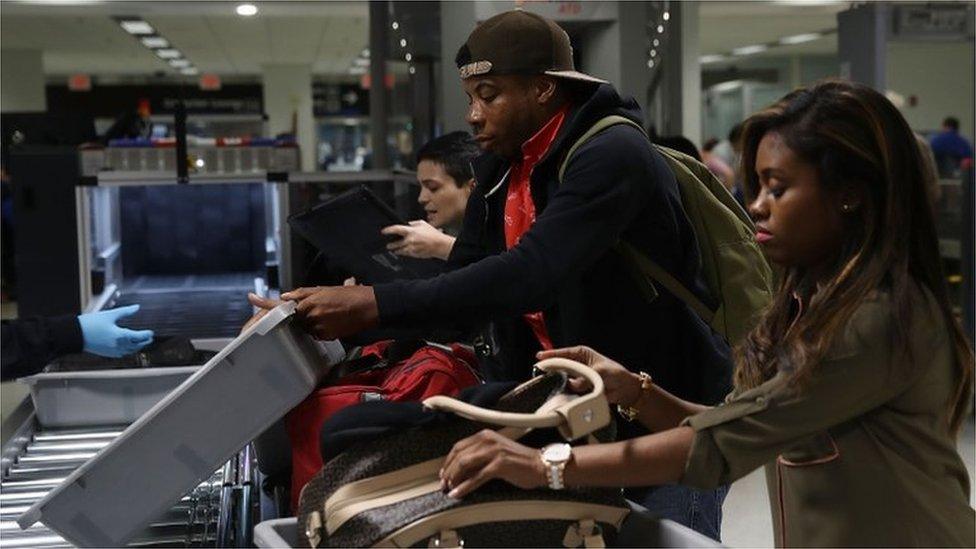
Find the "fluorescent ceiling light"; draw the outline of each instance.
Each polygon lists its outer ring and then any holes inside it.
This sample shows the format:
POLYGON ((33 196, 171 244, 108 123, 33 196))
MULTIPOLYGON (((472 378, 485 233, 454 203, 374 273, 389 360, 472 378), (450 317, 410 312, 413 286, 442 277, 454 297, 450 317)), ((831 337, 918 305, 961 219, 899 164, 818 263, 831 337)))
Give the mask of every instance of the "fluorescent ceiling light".
POLYGON ((173 59, 169 61, 169 65, 175 68, 186 68, 191 66, 190 60, 184 59, 173 59))
POLYGON ((807 33, 784 37, 779 40, 779 43, 785 45, 791 45, 804 43, 819 40, 823 35, 816 31, 815 33, 807 33))
POLYGON ((160 58, 167 59, 176 59, 182 57, 181 51, 171 48, 166 49, 160 49, 155 52, 160 58))
POLYGON ((370 64, 370 59, 357 58, 353 60, 354 66, 363 67, 368 67, 370 64))
POLYGON ((732 80, 715 85, 710 88, 712 90, 720 93, 735 90, 739 88, 743 85, 743 80, 732 80))
POLYGON ((36 5, 59 6, 79 6, 99 4, 103 3, 105 0, 19 0, 19 3, 36 5))
POLYGON ((732 52, 735 55, 743 56, 750 55, 762 52, 767 50, 768 46, 761 44, 757 44, 733 49, 732 52))
POLYGON ((725 60, 727 58, 723 55, 719 54, 711 54, 707 55, 702 55, 699 59, 700 64, 707 64, 720 62, 725 60))
POLYGON ((150 35, 155 34, 155 31, 151 25, 142 20, 122 20, 118 22, 122 28, 127 32, 134 35, 150 35))
POLYGON ((241 4, 236 7, 236 13, 241 16, 249 17, 257 14, 258 8, 254 4, 246 3, 245 4, 241 4))
POLYGON ((144 46, 151 49, 168 48, 169 44, 168 40, 160 36, 150 36, 141 38, 141 41, 144 46))
POLYGON ((787 6, 829 6, 843 3, 846 0, 774 0, 772 3, 787 6))
POLYGON ((367 71, 365 67, 362 67, 354 66, 349 68, 349 74, 354 75, 361 75, 366 74, 367 71))
POLYGON ((184 75, 190 75, 188 76, 196 75, 200 72, 199 71, 198 69, 194 67, 187 67, 180 70, 180 73, 184 75))

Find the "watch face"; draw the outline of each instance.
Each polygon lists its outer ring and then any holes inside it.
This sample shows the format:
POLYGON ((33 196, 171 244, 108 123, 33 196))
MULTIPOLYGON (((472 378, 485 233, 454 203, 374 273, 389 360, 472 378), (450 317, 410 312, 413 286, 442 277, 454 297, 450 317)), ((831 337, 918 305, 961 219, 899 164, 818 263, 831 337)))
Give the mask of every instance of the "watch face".
POLYGON ((556 463, 565 462, 569 460, 571 453, 571 448, 570 444, 560 443, 550 444, 543 449, 543 456, 545 460, 551 463, 556 463))

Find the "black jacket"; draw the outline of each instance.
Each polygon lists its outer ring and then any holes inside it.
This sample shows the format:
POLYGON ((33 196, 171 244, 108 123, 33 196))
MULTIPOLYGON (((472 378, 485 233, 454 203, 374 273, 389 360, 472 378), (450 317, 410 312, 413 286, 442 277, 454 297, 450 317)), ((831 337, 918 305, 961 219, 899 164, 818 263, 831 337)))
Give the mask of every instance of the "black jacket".
POLYGON ((660 287, 657 298, 648 303, 628 265, 611 247, 621 238, 633 244, 705 299, 695 236, 681 206, 677 182, 661 156, 650 148, 646 137, 635 128, 620 124, 605 130, 577 150, 567 168, 562 185, 557 182, 559 165, 573 142, 602 117, 616 113, 642 124, 640 110, 633 98, 621 99, 612 86, 603 84, 572 108, 550 149, 531 173, 531 188, 538 219, 516 247, 505 251, 503 220, 508 162, 493 155, 481 156, 473 165, 477 184, 468 203, 463 228, 448 260, 453 270, 432 279, 379 285, 374 288, 382 324, 428 324, 466 322, 472 320, 492 321, 494 345, 500 354, 501 366, 487 372, 488 379, 524 379, 529 376, 538 344, 520 315, 542 309, 551 339, 557 347, 585 344, 633 369, 648 371, 659 385, 683 398, 705 403, 718 402, 729 389, 731 366, 727 345, 687 307, 660 287))
POLYGON ((72 315, 47 318, 42 317, 3 321, 0 336, 0 362, 2 366, 0 373, 3 381, 34 374, 38 372, 53 359, 64 354, 82 352, 83 343, 81 328, 76 316, 72 315))

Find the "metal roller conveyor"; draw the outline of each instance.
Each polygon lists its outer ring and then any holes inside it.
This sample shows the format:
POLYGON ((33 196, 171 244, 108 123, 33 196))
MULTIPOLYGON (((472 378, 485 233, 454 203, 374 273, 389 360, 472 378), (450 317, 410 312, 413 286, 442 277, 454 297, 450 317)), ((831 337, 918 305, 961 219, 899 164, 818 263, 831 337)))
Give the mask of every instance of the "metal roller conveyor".
MULTIPOLYGON (((17 518, 64 481, 76 469, 123 433, 124 428, 109 428, 49 430, 33 433, 0 479, 0 548, 46 549, 72 546, 40 522, 22 530, 16 522, 17 518)), ((238 525, 247 512, 233 506, 239 499, 234 487, 250 475, 250 452, 243 452, 187 494, 133 539, 129 546, 144 548, 229 546, 230 537, 218 540, 219 524, 231 522, 238 525), (224 493, 233 496, 224 501, 224 493), (222 513, 227 517, 222 521, 222 513)), ((241 532, 237 531, 233 537, 239 539, 241 532)))
POLYGON ((28 455, 51 455, 64 453, 87 452, 97 452, 108 445, 112 441, 108 439, 89 439, 91 440, 56 442, 36 442, 28 447, 27 451, 28 455))

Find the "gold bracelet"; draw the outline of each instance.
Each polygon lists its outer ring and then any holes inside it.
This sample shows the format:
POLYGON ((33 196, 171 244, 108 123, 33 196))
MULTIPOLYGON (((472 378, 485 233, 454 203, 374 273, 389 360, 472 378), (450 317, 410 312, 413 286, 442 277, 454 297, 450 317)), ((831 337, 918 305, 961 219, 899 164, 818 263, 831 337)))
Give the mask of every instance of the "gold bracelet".
POLYGON ((652 377, 644 371, 642 371, 638 374, 641 381, 640 389, 640 393, 636 400, 634 401, 632 406, 623 406, 619 404, 617 406, 617 411, 623 418, 629 422, 635 421, 639 414, 639 410, 635 407, 649 391, 653 385, 652 377))

